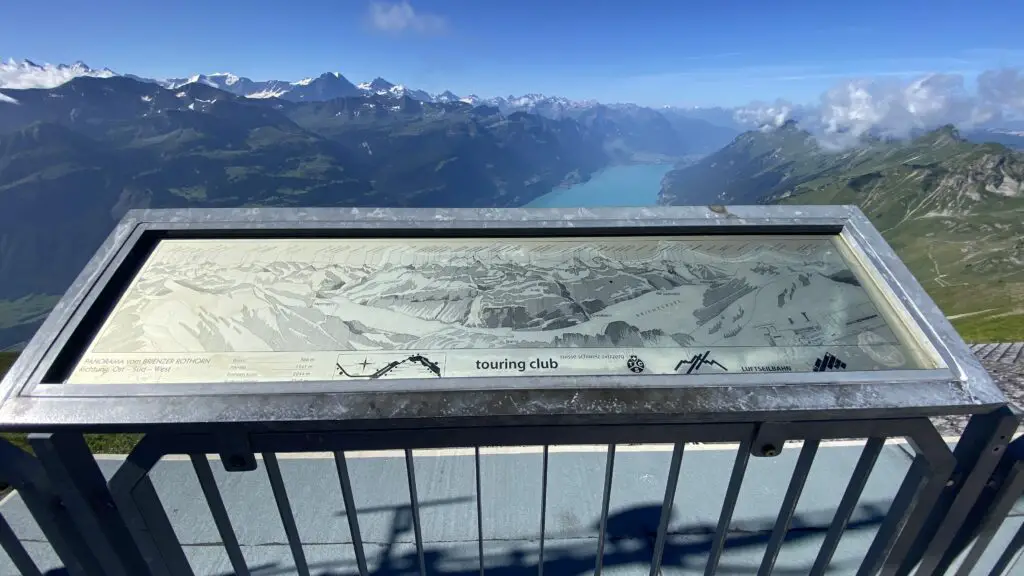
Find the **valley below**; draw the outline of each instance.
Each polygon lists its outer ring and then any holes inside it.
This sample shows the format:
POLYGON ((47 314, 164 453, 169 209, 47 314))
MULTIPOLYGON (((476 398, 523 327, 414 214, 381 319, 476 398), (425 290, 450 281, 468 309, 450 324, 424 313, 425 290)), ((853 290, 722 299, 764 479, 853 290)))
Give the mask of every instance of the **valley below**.
POLYGON ((575 104, 559 99, 531 100, 531 106, 516 108, 507 100, 489 103, 411 94, 386 83, 360 92, 353 87, 326 99, 248 98, 206 82, 185 82, 174 87, 119 76, 107 78, 79 77, 53 88, 0 91, 0 266, 0 350, 21 348, 120 217, 132 208, 283 206, 362 207, 574 207, 734 204, 855 204, 863 209, 968 341, 1024 340, 1024 162, 1020 153, 995 143, 968 141, 949 126, 909 141, 869 141, 845 151, 825 150, 795 123, 743 133, 677 112, 629 105, 575 104))

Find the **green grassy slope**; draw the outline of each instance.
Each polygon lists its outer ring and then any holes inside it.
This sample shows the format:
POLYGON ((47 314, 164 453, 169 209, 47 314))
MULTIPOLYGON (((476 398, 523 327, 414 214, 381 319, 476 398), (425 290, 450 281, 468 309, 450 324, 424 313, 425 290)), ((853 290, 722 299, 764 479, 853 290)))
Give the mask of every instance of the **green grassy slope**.
POLYGON ((696 163, 670 172, 664 180, 660 201, 664 204, 704 203, 710 198, 721 203, 853 204, 861 208, 968 341, 1024 340, 1024 155, 1000 145, 965 142, 951 126, 936 130, 909 142, 874 142, 855 149, 838 152, 823 150, 810 135, 790 123, 775 131, 744 133, 727 147, 696 163))
POLYGON ((977 145, 950 138, 943 132, 917 140, 908 146, 882 152, 845 166, 841 177, 830 176, 800 184, 780 202, 798 204, 854 204, 860 206, 960 332, 969 341, 1024 341, 1024 195, 1019 188, 1024 176, 1024 159, 1000 145, 977 145))

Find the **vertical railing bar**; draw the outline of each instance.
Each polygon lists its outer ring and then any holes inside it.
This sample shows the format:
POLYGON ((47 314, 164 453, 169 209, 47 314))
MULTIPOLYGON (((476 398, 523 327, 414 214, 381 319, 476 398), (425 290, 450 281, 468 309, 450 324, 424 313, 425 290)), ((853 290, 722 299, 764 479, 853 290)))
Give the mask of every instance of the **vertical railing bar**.
POLYGON ((149 576, 195 576, 180 541, 156 492, 149 475, 166 451, 165 437, 147 434, 125 459, 108 483, 111 496, 128 529, 150 570, 149 576))
POLYGON ((917 495, 918 490, 926 476, 930 467, 926 455, 917 455, 913 461, 890 505, 888 512, 877 530, 874 538, 855 576, 874 576, 878 572, 895 542, 896 537, 899 533, 908 517, 917 495))
POLYGON ((603 560, 606 537, 607 522, 609 510, 616 448, 616 444, 610 444, 607 449, 607 453, 605 477, 603 493, 602 509, 599 526, 599 533, 597 555, 595 571, 595 576, 600 576, 603 566, 603 560))
POLYGON ((191 454, 190 457, 199 482, 235 573, 239 576, 249 576, 249 571, 215 480, 208 460, 205 454, 191 454))
MULTIPOLYGON (((151 540, 162 563, 158 570, 166 569, 172 576, 194 576, 194 572, 156 491, 148 475, 142 477, 128 493, 124 507, 118 508, 123 515, 126 508, 137 512, 145 533, 151 540)), ((153 575, 159 576, 162 572, 153 575)))
POLYGON ((1024 545, 1024 525, 1023 523, 1006 548, 997 560, 988 576, 1001 576, 1019 573, 1013 570, 1024 556, 1019 554, 1024 545))
POLYGON ((278 461, 275 453, 267 452, 262 454, 269 480, 295 564, 297 572, 302 576, 309 576, 309 569, 295 521, 278 461))
POLYGON ((405 457, 410 496, 410 502, 419 566, 420 576, 426 576, 426 566, 418 497, 415 474, 413 453, 411 449, 405 449, 405 457))
POLYGON ((906 574, 912 567, 922 576, 944 572, 949 559, 962 551, 965 542, 956 540, 956 535, 964 530, 971 531, 976 529, 977 515, 971 513, 1000 462, 1009 437, 1018 426, 1019 419, 1010 408, 1004 406, 988 413, 972 416, 959 438, 950 459, 947 450, 929 452, 921 447, 922 453, 930 454, 930 478, 918 494, 914 507, 891 551, 883 573, 906 574), (955 481, 950 485, 945 484, 954 475, 955 481))
POLYGON ((777 519, 770 538, 758 572, 758 576, 769 576, 773 569, 785 537, 788 531, 801 494, 815 457, 820 441, 816 439, 807 439, 804 443, 800 453, 777 519))
POLYGON ((885 438, 872 437, 866 443, 838 507, 811 571, 812 575, 824 574, 846 529, 851 516, 859 500, 877 460, 885 443, 885 438))
POLYGON ((988 547, 1021 494, 1021 490, 1024 485, 1024 471, 1017 464, 1006 477, 994 496, 983 519, 977 532, 976 539, 965 556, 957 571, 955 576, 968 576, 988 547))
POLYGON ((485 571, 484 562, 482 515, 481 469, 480 462, 480 447, 474 447, 475 462, 476 504, 478 536, 478 546, 479 568, 480 575, 484 576, 485 571))
POLYGON ((669 469, 664 498, 660 514, 659 523, 649 576, 658 576, 660 572, 667 534, 668 525, 671 517, 684 451, 685 445, 681 442, 677 442, 674 447, 669 469))
POLYGON ((0 545, 7 553, 17 570, 24 576, 42 576, 42 574, 4 517, 0 514, 0 545))
POLYGON ((752 441, 752 437, 747 437, 739 446, 716 529, 715 537, 705 570, 705 576, 713 576, 716 572, 725 545, 734 511, 736 506, 749 460, 752 441))
POLYGON ((334 457, 341 487, 349 527, 360 576, 367 576, 368 572, 366 562, 357 515, 346 459, 343 451, 335 451, 334 457))
POLYGON ((540 523, 540 539, 538 569, 538 576, 543 576, 544 568, 545 539, 546 523, 547 489, 548 481, 549 445, 544 445, 543 449, 542 464, 541 508, 540 523))
POLYGON ((70 576, 85 576, 102 573, 102 568, 93 555, 86 542, 80 537, 80 530, 74 523, 67 509, 61 505, 52 492, 38 485, 31 484, 18 488, 18 493, 41 529, 70 576))
POLYGON ((48 480, 49 488, 59 498, 78 530, 79 536, 89 548, 106 575, 113 576, 119 575, 132 576, 147 569, 146 563, 122 517, 117 511, 107 481, 81 433, 68 431, 51 433, 30 433, 28 440, 48 480))
MULTIPOLYGON (((889 548, 882 566, 881 576, 894 576, 908 574, 902 567, 908 561, 907 557, 913 542, 912 535, 918 535, 926 521, 926 517, 934 510, 937 502, 946 488, 946 483, 952 470, 937 473, 933 468, 929 467, 930 474, 925 477, 925 481, 915 492, 910 511, 903 520, 898 537, 889 548)), ((927 572, 919 570, 922 576, 927 572)), ((925 568, 923 562, 919 567, 925 568)))

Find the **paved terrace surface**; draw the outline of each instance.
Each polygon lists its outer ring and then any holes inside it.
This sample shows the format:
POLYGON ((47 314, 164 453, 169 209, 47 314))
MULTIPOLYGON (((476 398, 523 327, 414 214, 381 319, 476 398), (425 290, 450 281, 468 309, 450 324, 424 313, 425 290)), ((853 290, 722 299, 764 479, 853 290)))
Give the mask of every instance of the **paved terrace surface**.
MULTIPOLYGON (((485 449, 481 458, 482 518, 486 572, 497 576, 536 573, 540 530, 542 459, 539 447, 485 449)), ((460 576, 479 574, 473 450, 416 451, 415 463, 428 574, 460 576)), ((593 574, 606 454, 603 447, 553 447, 550 455, 544 573, 558 575, 593 574)), ((356 508, 371 574, 418 574, 404 458, 401 452, 348 453, 356 508)), ((619 446, 613 480, 604 572, 611 575, 647 574, 671 453, 670 445, 619 446)), ((328 455, 281 455, 280 464, 311 574, 322 576, 358 574, 334 462, 328 455)), ((736 451, 734 445, 691 445, 686 448, 669 530, 663 574, 702 574, 736 451)), ((249 568, 254 576, 295 574, 295 568, 263 465, 253 472, 226 473, 215 459, 212 468, 249 568)), ((790 443, 778 458, 751 458, 718 573, 728 575, 755 574, 796 461, 799 445, 790 443)), ((862 447, 861 441, 823 444, 815 460, 774 575, 807 575, 862 447)), ((153 481, 197 575, 229 575, 233 572, 189 461, 175 457, 162 460, 152 472, 153 481)), ((854 574, 911 461, 909 446, 893 441, 885 446, 832 562, 830 574, 854 574)), ((0 510, 45 574, 63 574, 60 563, 16 493, 0 504, 0 510)), ((1024 399, 1024 368, 1018 343, 994 358, 996 348, 979 351, 984 363, 1012 399, 1024 399)), ((975 573, 984 574, 1024 520, 1024 500, 1005 523, 975 573)), ((101 457, 101 468, 109 477, 120 464, 120 457, 101 457)), ((952 419, 938 422, 943 435, 956 435, 961 423, 952 419)), ((0 576, 18 574, 7 557, 0 552, 0 576)), ((1012 570, 1024 575, 1024 559, 1012 570)))

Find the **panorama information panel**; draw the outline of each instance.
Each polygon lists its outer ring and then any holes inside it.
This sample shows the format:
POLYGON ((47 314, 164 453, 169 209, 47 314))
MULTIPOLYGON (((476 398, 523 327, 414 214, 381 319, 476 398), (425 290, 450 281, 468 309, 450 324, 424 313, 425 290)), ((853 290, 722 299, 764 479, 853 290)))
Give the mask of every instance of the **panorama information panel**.
POLYGON ((103 324, 67 381, 74 384, 113 383, 191 383, 354 380, 551 375, 616 375, 864 371, 933 368, 898 328, 893 316, 864 285, 866 276, 843 259, 835 236, 732 236, 457 239, 165 239, 157 246, 103 324))

